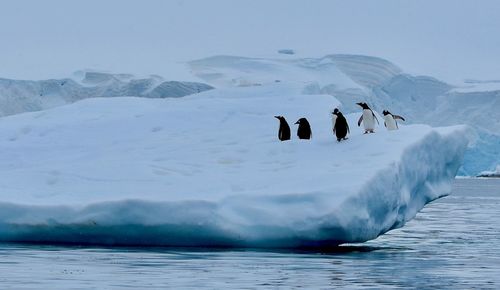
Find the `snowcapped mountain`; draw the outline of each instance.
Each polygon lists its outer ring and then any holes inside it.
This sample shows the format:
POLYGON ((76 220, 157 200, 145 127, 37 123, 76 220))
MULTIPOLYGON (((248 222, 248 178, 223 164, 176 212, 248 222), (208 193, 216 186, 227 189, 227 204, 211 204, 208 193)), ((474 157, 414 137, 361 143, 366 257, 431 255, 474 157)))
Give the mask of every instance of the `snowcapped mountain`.
POLYGON ((311 94, 328 94, 336 97, 342 104, 343 110, 347 112, 358 112, 359 108, 355 103, 361 101, 367 102, 376 111, 388 110, 405 117, 408 123, 424 123, 436 126, 466 124, 475 129, 475 141, 466 153, 465 162, 459 173, 463 175, 476 175, 483 170, 494 169, 500 162, 500 113, 500 85, 496 82, 469 81, 459 86, 451 85, 428 76, 414 76, 406 73, 394 64, 381 58, 357 55, 328 55, 320 58, 298 58, 294 56, 271 58, 254 58, 230 56, 217 56, 193 61, 189 63, 192 73, 207 82, 218 87, 263 85, 275 82, 287 82, 303 87, 303 92, 311 94))
MULTIPOLYGON (((341 243, 366 241, 405 224, 428 202, 450 193, 452 181, 461 163, 467 144, 464 126, 434 128, 424 125, 407 125, 396 131, 378 130, 376 134, 363 135, 360 128, 352 127, 349 140, 338 143, 332 133, 330 111, 340 103, 331 95, 314 95, 297 93, 302 87, 283 83, 273 83, 260 86, 216 89, 180 98, 92 98, 47 110, 3 117, 0 124, 0 241, 10 241, 120 245, 298 247, 333 246, 341 243), (308 118, 313 130, 313 140, 298 140, 293 122, 302 117, 308 118), (292 139, 283 143, 277 139, 278 122, 273 115, 284 115, 292 128, 292 139)), ((345 116, 353 125, 359 114, 350 114, 345 116)))
POLYGON ((153 76, 145 78, 137 78, 132 75, 126 74, 114 74, 98 72, 79 72, 75 74, 77 81, 71 78, 34 81, 22 80, 0 79, 0 116, 4 116, 19 113, 33 111, 37 111, 70 103, 87 98, 94 97, 103 97, 134 96, 152 98, 160 98, 181 97, 211 89, 212 87, 203 83, 171 81, 164 81, 160 76, 153 76))

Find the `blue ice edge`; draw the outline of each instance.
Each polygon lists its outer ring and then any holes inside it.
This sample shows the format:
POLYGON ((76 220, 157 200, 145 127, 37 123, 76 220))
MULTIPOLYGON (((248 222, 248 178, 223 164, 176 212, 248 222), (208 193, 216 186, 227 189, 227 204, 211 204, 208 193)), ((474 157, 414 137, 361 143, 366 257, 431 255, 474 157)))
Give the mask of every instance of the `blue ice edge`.
POLYGON ((344 243, 362 242, 373 239, 393 229, 399 228, 414 217, 426 204, 451 193, 451 183, 461 165, 468 142, 466 135, 467 127, 455 126, 431 131, 418 142, 405 149, 399 161, 380 171, 356 194, 352 195, 330 213, 305 220, 284 225, 265 222, 268 212, 262 211, 263 219, 251 224, 242 224, 234 221, 226 212, 236 213, 243 216, 249 212, 251 217, 261 208, 286 210, 309 203, 310 196, 231 197, 217 203, 204 201, 154 202, 139 200, 128 200, 93 204, 79 209, 66 206, 31 206, 0 202, 0 242, 118 246, 218 247, 277 248, 323 248, 334 247, 344 243))

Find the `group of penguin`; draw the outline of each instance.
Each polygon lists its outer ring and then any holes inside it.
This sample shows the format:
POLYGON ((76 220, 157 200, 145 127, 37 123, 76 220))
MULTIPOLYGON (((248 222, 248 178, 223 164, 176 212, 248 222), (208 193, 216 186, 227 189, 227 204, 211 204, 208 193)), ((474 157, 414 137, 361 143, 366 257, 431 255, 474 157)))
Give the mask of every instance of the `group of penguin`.
MULTIPOLYGON (((350 133, 348 122, 340 111, 336 107, 332 113, 332 128, 338 142, 347 139, 347 134, 350 133)), ((363 102, 357 103, 362 109, 362 114, 358 121, 358 128, 363 122, 364 134, 370 133, 374 133, 375 125, 375 121, 379 124, 377 117, 367 104, 363 102)), ((298 124, 297 135, 300 139, 310 139, 312 136, 312 131, 309 123, 306 118, 301 118, 294 124, 298 124)), ((391 114, 388 110, 383 110, 384 120, 384 125, 389 130, 397 130, 398 128, 397 120, 406 121, 402 116, 391 114)), ((273 116, 280 121, 280 125, 278 135, 279 140, 283 141, 290 140, 291 136, 291 131, 286 119, 282 116, 273 116)))

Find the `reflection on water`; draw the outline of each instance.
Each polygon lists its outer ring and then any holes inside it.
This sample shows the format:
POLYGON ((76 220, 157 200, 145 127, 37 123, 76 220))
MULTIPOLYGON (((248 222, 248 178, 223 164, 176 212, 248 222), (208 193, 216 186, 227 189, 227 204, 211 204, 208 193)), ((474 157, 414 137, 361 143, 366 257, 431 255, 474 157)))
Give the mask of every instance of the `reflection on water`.
POLYGON ((497 248, 500 244, 500 180, 457 180, 453 194, 430 204, 402 229, 395 230, 373 241, 361 244, 343 246, 338 249, 320 252, 300 251, 276 251, 221 249, 93 248, 29 245, 0 245, 0 284, 2 289, 80 289, 97 288, 104 289, 128 288, 132 289, 145 288, 266 288, 347 288, 351 289, 368 287, 381 288, 441 288, 454 289, 487 288, 500 289, 500 255, 497 248))

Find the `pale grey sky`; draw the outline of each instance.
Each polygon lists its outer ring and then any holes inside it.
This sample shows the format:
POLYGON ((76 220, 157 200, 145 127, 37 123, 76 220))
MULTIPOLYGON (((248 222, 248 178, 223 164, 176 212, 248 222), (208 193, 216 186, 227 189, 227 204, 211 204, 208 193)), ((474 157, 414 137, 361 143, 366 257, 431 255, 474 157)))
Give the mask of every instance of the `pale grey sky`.
POLYGON ((393 0, 372 1, 350 0, 341 1, 321 0, 296 1, 290 0, 183 0, 164 1, 160 0, 88 0, 84 1, 62 0, 0 0, 0 77, 35 79, 67 76, 73 71, 86 68, 142 74, 156 74, 179 79, 188 77, 177 73, 179 62, 219 54, 230 54, 248 56, 271 56, 278 48, 293 48, 302 56, 320 56, 332 53, 366 54, 386 58, 410 73, 430 75, 453 82, 466 78, 500 79, 500 16, 500 1, 488 0, 421 0, 417 1, 393 0))

